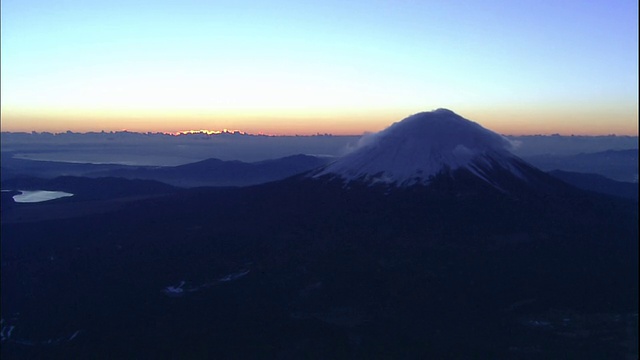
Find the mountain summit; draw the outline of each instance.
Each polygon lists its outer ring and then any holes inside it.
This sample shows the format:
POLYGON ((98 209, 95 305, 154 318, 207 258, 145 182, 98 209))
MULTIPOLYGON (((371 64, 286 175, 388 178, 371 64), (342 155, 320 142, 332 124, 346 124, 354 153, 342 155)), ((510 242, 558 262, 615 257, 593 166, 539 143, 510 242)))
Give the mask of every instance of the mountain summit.
POLYGON ((428 185, 440 175, 450 175, 458 178, 466 174, 470 174, 500 189, 505 175, 522 180, 528 180, 529 172, 538 172, 509 151, 511 144, 506 138, 456 114, 448 109, 438 109, 433 111, 415 114, 393 124, 381 132, 363 137, 355 150, 311 175, 315 178, 338 178, 347 182, 356 181, 371 183, 385 183, 399 187, 415 185, 428 185))

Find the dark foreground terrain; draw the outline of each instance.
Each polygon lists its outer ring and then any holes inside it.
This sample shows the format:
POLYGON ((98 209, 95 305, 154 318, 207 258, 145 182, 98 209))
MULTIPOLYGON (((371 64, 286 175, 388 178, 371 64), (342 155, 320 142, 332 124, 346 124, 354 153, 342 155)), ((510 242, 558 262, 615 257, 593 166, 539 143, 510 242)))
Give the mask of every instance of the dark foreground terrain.
POLYGON ((527 194, 509 195, 465 189, 443 182, 430 190, 420 187, 393 190, 303 179, 288 180, 249 188, 173 190, 140 198, 123 197, 100 212, 78 213, 77 208, 110 200, 79 196, 37 204, 14 204, 4 192, 2 206, 2 359, 48 358, 137 359, 211 358, 222 359, 438 358, 457 359, 637 359, 638 353, 638 290, 637 203, 585 194, 573 189, 561 194, 527 194))

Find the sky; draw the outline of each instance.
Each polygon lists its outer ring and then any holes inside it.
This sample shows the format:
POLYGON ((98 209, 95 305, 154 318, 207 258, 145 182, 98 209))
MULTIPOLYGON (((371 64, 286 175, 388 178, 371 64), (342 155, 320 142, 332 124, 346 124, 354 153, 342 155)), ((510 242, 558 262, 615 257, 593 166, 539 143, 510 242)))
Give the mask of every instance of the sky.
POLYGON ((1 79, 2 131, 107 131, 118 130, 166 132, 227 129, 270 134, 357 134, 380 130, 410 114, 445 107, 492 130, 505 134, 638 135, 638 2, 634 0, 410 1, 355 0, 351 1, 194 1, 2 0, 1 79))

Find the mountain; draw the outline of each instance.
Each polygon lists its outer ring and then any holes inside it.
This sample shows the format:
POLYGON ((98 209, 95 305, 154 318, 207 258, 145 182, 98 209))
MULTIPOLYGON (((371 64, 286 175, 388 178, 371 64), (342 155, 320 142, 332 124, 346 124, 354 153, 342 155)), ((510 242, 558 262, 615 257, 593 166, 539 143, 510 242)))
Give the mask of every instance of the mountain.
POLYGON ((554 170, 549 172, 549 174, 566 182, 578 188, 586 190, 600 193, 634 200, 638 201, 638 193, 639 191, 637 183, 625 182, 612 180, 604 176, 597 174, 592 174, 554 170))
POLYGON ((210 186, 248 186, 278 180, 311 170, 325 164, 330 159, 300 154, 282 158, 249 163, 238 161, 225 161, 213 158, 193 163, 170 167, 148 167, 130 168, 90 173, 86 175, 91 177, 102 176, 112 176, 133 179, 146 179, 159 181, 176 186, 185 187, 210 186))
POLYGON ((61 176, 85 176, 90 173, 101 172, 106 172, 117 169, 130 167, 125 165, 104 164, 76 163, 49 161, 40 161, 23 159, 12 157, 16 154, 11 151, 2 151, 1 158, 0 180, 3 182, 12 178, 21 177, 53 178, 61 176))
POLYGON ((111 212, 85 213, 52 221, 34 215, 68 211, 82 203, 73 196, 57 203, 22 204, 2 209, 0 233, 2 240, 2 358, 136 358, 257 358, 286 359, 455 358, 464 359, 637 358, 638 260, 638 203, 582 191, 532 167, 511 155, 500 137, 443 109, 395 124, 346 157, 312 172, 254 186, 227 188, 192 188, 131 201, 111 212), (19 209, 32 211, 30 219, 12 216, 19 209))
POLYGON ((225 161, 213 158, 187 164, 175 166, 137 166, 106 164, 93 164, 27 160, 14 158, 9 154, 3 154, 0 174, 3 182, 16 178, 34 177, 41 178, 52 178, 64 176, 90 177, 94 178, 115 177, 130 179, 151 180, 163 182, 174 186, 185 187, 210 186, 248 186, 278 180, 316 168, 325 164, 330 161, 331 157, 321 157, 299 154, 276 159, 265 160, 251 163, 239 161, 225 161))
POLYGON ((444 183, 468 191, 474 187, 478 191, 486 191, 478 188, 490 187, 501 192, 519 192, 524 189, 546 191, 572 191, 511 153, 509 141, 500 135, 484 128, 480 125, 464 118, 447 109, 439 109, 434 111, 415 114, 362 141, 358 149, 321 169, 310 174, 312 178, 332 179, 351 183, 355 182, 396 187, 407 187, 419 185, 438 187, 444 183))
POLYGON ((574 155, 561 155, 545 154, 541 155, 527 156, 525 160, 544 171, 558 170, 579 173, 589 173, 601 175, 613 180, 625 182, 638 182, 638 149, 616 150, 610 150, 592 153, 582 153, 574 155))

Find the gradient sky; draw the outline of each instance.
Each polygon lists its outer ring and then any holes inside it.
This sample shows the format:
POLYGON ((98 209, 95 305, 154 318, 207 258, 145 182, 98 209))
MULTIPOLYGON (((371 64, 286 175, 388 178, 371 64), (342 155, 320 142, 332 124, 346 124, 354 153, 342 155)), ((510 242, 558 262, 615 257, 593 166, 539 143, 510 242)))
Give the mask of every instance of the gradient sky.
POLYGON ((638 2, 634 0, 410 1, 231 1, 128 1, 2 0, 1 77, 2 131, 92 131, 96 130, 173 131, 193 129, 237 129, 253 133, 298 134, 328 133, 353 134, 379 130, 413 113, 444 107, 503 134, 638 134, 638 2))

